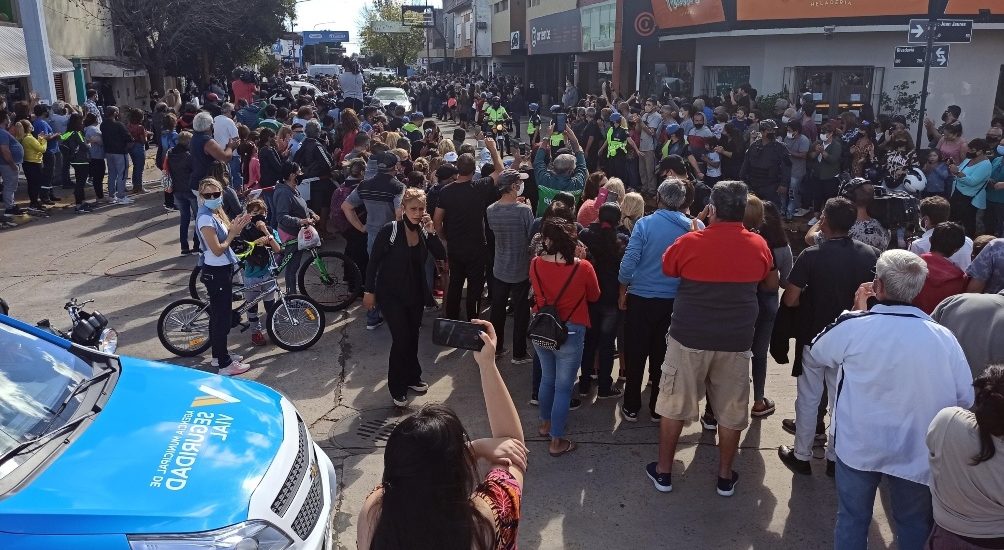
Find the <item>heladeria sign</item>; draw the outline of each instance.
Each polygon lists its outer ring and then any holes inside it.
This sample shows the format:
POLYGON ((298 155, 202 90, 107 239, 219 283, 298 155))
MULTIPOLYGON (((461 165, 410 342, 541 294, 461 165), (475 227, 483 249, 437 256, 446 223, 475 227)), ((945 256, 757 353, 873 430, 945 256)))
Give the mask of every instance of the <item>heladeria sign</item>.
POLYGON ((530 32, 526 40, 529 55, 569 53, 579 52, 581 48, 580 17, 578 10, 569 10, 530 20, 528 25, 530 32))

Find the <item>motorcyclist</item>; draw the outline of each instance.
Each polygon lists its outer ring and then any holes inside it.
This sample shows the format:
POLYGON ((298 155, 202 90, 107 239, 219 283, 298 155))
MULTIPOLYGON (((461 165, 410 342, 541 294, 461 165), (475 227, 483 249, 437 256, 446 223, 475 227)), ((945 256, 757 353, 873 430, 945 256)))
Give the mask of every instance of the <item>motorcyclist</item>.
POLYGON ((511 123, 511 119, 505 107, 501 106, 501 101, 500 97, 496 95, 489 100, 489 104, 485 109, 485 122, 488 127, 490 132, 498 138, 500 133, 497 126, 502 125, 501 135, 504 141, 506 155, 511 154, 511 141, 508 134, 511 123))
POLYGON ((539 140, 539 129, 541 125, 541 118, 539 112, 539 103, 529 103, 528 108, 529 114, 527 128, 527 132, 528 140, 532 145, 536 145, 539 140))

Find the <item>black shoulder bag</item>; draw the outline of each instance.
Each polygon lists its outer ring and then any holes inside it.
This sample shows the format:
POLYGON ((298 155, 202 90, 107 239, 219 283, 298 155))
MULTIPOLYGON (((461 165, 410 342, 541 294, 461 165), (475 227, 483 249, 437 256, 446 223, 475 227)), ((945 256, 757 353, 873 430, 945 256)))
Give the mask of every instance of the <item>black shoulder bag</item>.
MULTIPOLYGON (((570 274, 555 299, 553 303, 549 303, 543 293, 543 284, 540 284, 541 290, 541 296, 544 300, 544 304, 531 318, 528 329, 528 335, 532 343, 541 348, 551 350, 558 350, 568 337, 567 318, 562 320, 557 309, 557 305, 570 283, 574 279, 579 263, 576 261, 570 274)), ((534 273, 538 281, 541 281, 537 269, 537 264, 533 263, 534 273)), ((582 300, 581 299, 571 311, 569 318, 579 306, 582 300)))

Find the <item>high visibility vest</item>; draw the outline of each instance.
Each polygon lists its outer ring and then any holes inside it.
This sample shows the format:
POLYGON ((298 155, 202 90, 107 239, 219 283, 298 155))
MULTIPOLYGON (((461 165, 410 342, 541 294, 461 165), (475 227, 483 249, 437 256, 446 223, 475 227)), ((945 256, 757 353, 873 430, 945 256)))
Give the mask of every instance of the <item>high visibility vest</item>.
POLYGON ((535 114, 530 116, 527 127, 527 133, 532 136, 536 132, 540 119, 539 115, 535 114))
POLYGON ((408 122, 402 126, 402 129, 406 134, 410 134, 411 132, 418 131, 421 129, 416 125, 410 122, 408 122))
POLYGON ((625 154, 627 153, 627 145, 626 141, 617 140, 613 137, 614 133, 614 127, 610 127, 607 132, 607 158, 614 158, 618 153, 618 151, 625 154))
POLYGON ((563 134, 559 133, 552 133, 550 137, 550 145, 553 147, 559 147, 564 144, 565 139, 563 134))
POLYGON ((507 116, 507 112, 504 107, 498 107, 500 108, 489 107, 485 109, 486 114, 489 122, 495 123, 496 122, 500 122, 505 120, 507 116))

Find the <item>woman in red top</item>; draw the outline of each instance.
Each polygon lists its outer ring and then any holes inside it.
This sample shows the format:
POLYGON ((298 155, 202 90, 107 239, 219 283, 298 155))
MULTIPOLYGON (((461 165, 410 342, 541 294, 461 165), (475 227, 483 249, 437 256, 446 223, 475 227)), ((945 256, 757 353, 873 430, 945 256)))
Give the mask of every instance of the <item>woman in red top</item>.
POLYGON ((575 450, 575 443, 563 438, 572 390, 580 367, 586 330, 590 325, 588 303, 597 301, 600 296, 599 284, 593 266, 587 261, 574 258, 578 241, 574 224, 561 218, 549 218, 542 227, 543 254, 531 260, 530 278, 535 298, 534 310, 538 311, 544 305, 555 305, 561 321, 567 323, 568 339, 556 350, 546 349, 533 344, 542 369, 542 376, 538 392, 541 425, 537 433, 543 437, 550 436, 549 453, 556 457, 575 450))
POLYGON ((354 110, 350 109, 345 109, 341 115, 341 124, 339 129, 341 138, 340 151, 337 156, 336 162, 342 162, 347 154, 353 151, 355 146, 355 140, 360 128, 360 122, 358 116, 354 110))
POLYGON ((129 156, 133 166, 132 173, 132 185, 134 194, 143 192, 142 181, 146 158, 146 147, 148 140, 152 137, 152 133, 147 131, 143 124, 143 112, 135 109, 129 112, 127 129, 132 141, 129 146, 129 156))
POLYGON ((365 550, 515 550, 520 515, 522 486, 527 464, 527 452, 519 416, 495 362, 497 339, 493 325, 475 318, 474 323, 481 325, 483 348, 474 354, 479 370, 492 438, 471 440, 456 414, 443 404, 427 405, 395 427, 387 441, 382 482, 365 500, 357 525, 357 549, 365 550), (478 460, 485 460, 494 466, 478 484, 478 460))

